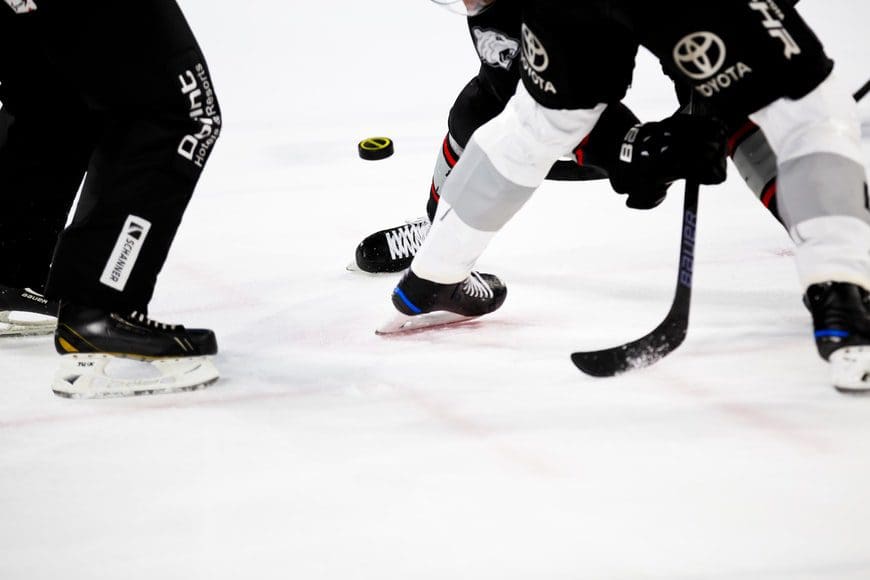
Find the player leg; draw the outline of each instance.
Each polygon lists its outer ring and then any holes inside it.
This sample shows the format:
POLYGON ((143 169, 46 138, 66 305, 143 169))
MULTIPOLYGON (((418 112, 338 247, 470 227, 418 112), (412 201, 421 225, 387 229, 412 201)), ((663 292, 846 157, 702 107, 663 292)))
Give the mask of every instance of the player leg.
POLYGON ((870 315, 867 298, 870 287, 870 208, 860 140, 860 125, 855 104, 845 89, 831 76, 806 96, 795 101, 781 99, 751 116, 762 128, 777 156, 778 211, 796 244, 795 252, 799 276, 805 291, 805 301, 812 314, 818 351, 823 358, 832 362, 834 385, 844 391, 870 391, 870 315))
POLYGON ((650 47, 677 72, 692 83, 696 93, 712 101, 715 107, 735 117, 746 115, 761 128, 776 158, 778 213, 796 243, 796 260, 806 302, 812 311, 819 354, 833 363, 835 385, 844 390, 869 390, 870 384, 863 379, 870 370, 870 317, 864 299, 870 286, 870 217, 856 103, 831 72, 833 66, 813 33, 792 7, 771 2, 723 4, 701 10, 688 1, 679 8, 681 30, 669 25, 648 28, 650 47))
POLYGON ((454 134, 470 136, 474 129, 498 114, 504 108, 504 102, 488 89, 478 76, 471 80, 458 96, 449 116, 450 131, 445 137, 437 154, 426 207, 426 215, 406 222, 398 226, 378 231, 366 237, 357 247, 355 254, 355 268, 370 273, 393 273, 407 269, 429 230, 440 196, 440 191, 445 179, 457 162, 468 138, 458 141, 454 134))
POLYGON ((27 26, 17 19, 25 18, 4 9, 0 15, 0 52, 15 58, 6 58, 0 66, 0 177, 0 261, 4 265, 0 275, 0 336, 40 334, 54 332, 58 303, 43 297, 44 288, 58 234, 62 230, 84 174, 93 146, 93 134, 88 111, 79 97, 57 80, 53 68, 39 50, 16 50, 28 42, 27 26))
MULTIPOLYGON (((399 272, 407 269, 425 237, 437 209, 441 190, 447 176, 456 164, 474 131, 500 113, 514 93, 520 76, 519 62, 522 17, 520 3, 515 0, 500 0, 478 15, 468 18, 470 35, 481 63, 480 72, 461 90, 448 116, 448 133, 438 150, 426 208, 426 215, 398 226, 376 232, 366 237, 356 248, 354 268, 369 272, 399 272)), ((616 102, 609 106, 591 134, 553 166, 548 174, 547 179, 579 181, 604 179, 619 166, 618 159, 623 136, 640 121, 624 104, 616 102)), ((658 184, 652 187, 645 184, 628 195, 627 206, 639 209, 648 209, 657 205, 664 199, 667 187, 658 184)))
POLYGON ((354 263, 360 270, 373 273, 402 271, 408 268, 414 256, 425 238, 436 210, 442 185, 457 161, 474 130, 500 113, 515 90, 518 80, 519 28, 521 20, 520 2, 516 0, 499 0, 483 13, 467 18, 471 38, 481 62, 479 73, 459 93, 448 115, 448 131, 438 151, 429 190, 425 216, 407 222, 399 226, 379 231, 368 236, 357 246, 354 263))
POLYGON ((502 282, 473 276, 472 267, 493 237, 533 194, 557 159, 590 133, 609 102, 621 100, 630 80, 636 46, 624 36, 626 31, 593 14, 571 12, 571 22, 546 1, 527 7, 522 28, 522 83, 502 113, 478 129, 445 182, 433 226, 407 272, 394 291, 393 304, 400 314, 380 331, 393 332, 428 323, 416 321, 432 315, 438 321, 451 314, 460 319, 482 315, 501 307, 507 292, 502 282), (614 58, 610 62, 592 62, 584 71, 583 83, 575 83, 574 54, 588 54, 603 49, 614 58))
POLYGON ((749 188, 755 196, 777 221, 784 223, 777 209, 777 158, 763 132, 758 126, 750 120, 747 120, 731 133, 728 145, 729 155, 735 167, 749 188))
POLYGON ((106 1, 83 3, 60 0, 42 0, 40 10, 45 9, 42 29, 47 49, 64 77, 71 81, 87 103, 103 120, 75 216, 59 239, 47 286, 47 295, 61 302, 55 345, 63 357, 53 388, 60 395, 76 397, 125 395, 199 388, 217 379, 218 373, 208 358, 218 351, 213 331, 153 322, 146 314, 155 283, 192 192, 220 132, 221 120, 212 82, 201 51, 175 0, 147 0, 124 6, 106 1), (121 365, 124 371, 119 377, 111 367, 121 365))

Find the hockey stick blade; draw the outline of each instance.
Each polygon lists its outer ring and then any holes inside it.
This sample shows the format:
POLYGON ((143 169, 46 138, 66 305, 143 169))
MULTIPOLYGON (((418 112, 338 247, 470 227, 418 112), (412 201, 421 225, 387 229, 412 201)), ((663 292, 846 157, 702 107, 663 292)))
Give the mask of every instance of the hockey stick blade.
POLYGON ((650 366, 674 351, 684 340, 687 335, 691 294, 699 187, 698 182, 687 182, 683 208, 682 231, 678 279, 674 299, 666 317, 656 328, 646 335, 634 341, 618 346, 602 350, 571 353, 571 360, 584 373, 597 377, 609 377, 631 370, 650 366))

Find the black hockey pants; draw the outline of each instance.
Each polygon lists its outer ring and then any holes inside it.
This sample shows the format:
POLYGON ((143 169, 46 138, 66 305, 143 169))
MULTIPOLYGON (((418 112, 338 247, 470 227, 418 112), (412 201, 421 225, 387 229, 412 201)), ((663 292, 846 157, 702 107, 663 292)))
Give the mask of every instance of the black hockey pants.
POLYGON ((20 3, 18 12, 0 2, 0 203, 0 283, 11 286, 41 288, 52 298, 119 311, 145 310, 192 192, 221 129, 221 117, 205 59, 175 0, 139 0, 130 3, 107 0, 40 0, 20 3), (63 229, 80 183, 83 191, 70 225, 63 229))

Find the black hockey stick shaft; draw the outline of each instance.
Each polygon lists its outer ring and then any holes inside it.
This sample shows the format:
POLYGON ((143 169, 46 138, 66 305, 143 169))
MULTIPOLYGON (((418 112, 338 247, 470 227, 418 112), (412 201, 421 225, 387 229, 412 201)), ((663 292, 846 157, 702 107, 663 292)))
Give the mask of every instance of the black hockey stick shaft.
POLYGON ((855 101, 861 101, 870 91, 870 80, 868 80, 860 89, 853 94, 855 101))
POLYGON ((699 184, 695 181, 686 181, 683 209, 681 244, 679 262, 679 272, 675 295, 670 309, 664 320, 652 331, 639 339, 619 346, 596 351, 576 352, 571 355, 572 361, 582 371, 595 377, 608 377, 630 370, 650 366, 673 351, 683 342, 687 333, 690 308, 699 189, 699 184))

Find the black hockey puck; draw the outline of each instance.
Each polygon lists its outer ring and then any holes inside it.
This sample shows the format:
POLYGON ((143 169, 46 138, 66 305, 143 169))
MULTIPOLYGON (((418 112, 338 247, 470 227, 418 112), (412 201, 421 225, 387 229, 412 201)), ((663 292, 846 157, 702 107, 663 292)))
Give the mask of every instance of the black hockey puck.
POLYGON ((363 159, 368 160, 377 160, 384 159, 390 156, 394 153, 394 147, 393 142, 390 138, 384 137, 370 137, 359 142, 358 149, 359 156, 363 159))

